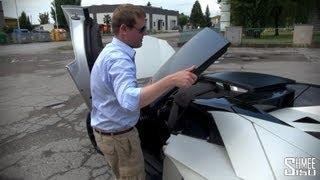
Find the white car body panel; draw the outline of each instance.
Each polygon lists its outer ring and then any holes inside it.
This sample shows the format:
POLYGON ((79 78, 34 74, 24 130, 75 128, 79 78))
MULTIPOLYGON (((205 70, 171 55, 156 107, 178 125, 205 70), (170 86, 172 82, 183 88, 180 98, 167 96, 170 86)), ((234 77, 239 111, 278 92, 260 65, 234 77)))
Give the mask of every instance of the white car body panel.
MULTIPOLYGON (((285 163, 285 158, 292 157, 306 158, 313 157, 308 154, 302 150, 273 134, 267 130, 257 125, 255 125, 260 138, 264 148, 273 170, 276 177, 276 179, 283 180, 287 180, 310 179, 319 179, 319 177, 315 176, 285 176, 285 170, 289 170, 288 171, 289 174, 291 170, 285 163)), ((320 168, 320 163, 319 159, 316 159, 315 163, 315 167, 318 171, 320 168)))
MULTIPOLYGON (((75 20, 69 21, 70 26, 74 30, 70 30, 72 43, 73 45, 73 49, 75 57, 75 58, 76 59, 66 66, 72 78, 76 83, 75 83, 85 101, 86 105, 90 108, 91 108, 91 103, 90 96, 91 98, 90 85, 90 73, 85 52, 85 51, 82 50, 85 49, 85 40, 83 34, 84 34, 84 30, 83 25, 85 18, 82 12, 82 8, 79 8, 79 12, 81 12, 76 15, 80 18, 79 20, 75 20)), ((77 9, 76 7, 72 7, 72 8, 77 9)))
MULTIPOLYGON (((202 140, 182 135, 171 135, 168 141, 168 145, 166 147, 164 152, 166 156, 181 164, 176 165, 179 170, 181 175, 187 175, 186 170, 193 171, 206 179, 239 179, 234 172, 232 166, 225 148, 221 146, 208 143, 204 140, 202 140)), ((185 177, 183 179, 189 179, 191 178, 185 177)))
POLYGON ((135 49, 136 51, 135 61, 137 70, 137 77, 138 79, 152 77, 159 69, 175 52, 173 48, 164 40, 149 36, 144 36, 143 41, 142 47, 135 49))
POLYGON ((248 116, 242 116, 249 120, 253 122, 257 125, 265 129, 278 137, 283 140, 301 150, 309 154, 309 156, 316 157, 314 158, 320 159, 320 140, 296 128, 282 125, 276 123, 270 122, 256 118, 248 116))
MULTIPOLYGON (((319 179, 319 173, 315 176, 285 176, 284 171, 289 168, 285 164, 285 158, 292 157, 311 158, 315 158, 315 169, 320 170, 320 143, 318 139, 306 133, 299 129, 248 116, 226 112, 215 111, 211 113, 215 120, 235 171, 240 178, 247 179, 275 179, 319 179)), ((308 108, 288 108, 270 113, 281 119, 281 117, 285 118, 289 124, 295 125, 298 124, 292 121, 308 116, 313 118, 319 122, 319 115, 311 113, 316 112, 319 107, 310 107, 308 108), (302 111, 299 113, 296 111, 302 111)), ((317 128, 310 128, 315 130, 317 128)))
POLYGON ((242 118, 237 114, 232 113, 228 112, 212 111, 210 112, 214 118, 223 140, 234 169, 238 177, 248 180, 255 180, 258 176, 261 180, 263 179, 268 180, 275 179, 267 158, 266 157, 258 136, 252 122, 242 118))
POLYGON ((163 172, 163 179, 166 180, 175 180, 184 178, 182 179, 186 180, 205 180, 207 179, 198 174, 194 171, 190 169, 186 166, 181 163, 180 163, 174 159, 167 156, 166 156, 163 163, 164 167, 163 172))
POLYGON ((320 106, 307 106, 305 107, 294 107, 289 109, 299 110, 298 111, 310 113, 318 116, 317 122, 318 121, 320 122, 319 116, 320 114, 320 106))
POLYGON ((281 109, 271 112, 270 114, 275 117, 303 131, 305 131, 320 132, 320 124, 308 123, 304 123, 294 122, 294 121, 305 117, 309 117, 319 122, 320 122, 320 106, 311 106, 309 107, 296 107, 281 109))

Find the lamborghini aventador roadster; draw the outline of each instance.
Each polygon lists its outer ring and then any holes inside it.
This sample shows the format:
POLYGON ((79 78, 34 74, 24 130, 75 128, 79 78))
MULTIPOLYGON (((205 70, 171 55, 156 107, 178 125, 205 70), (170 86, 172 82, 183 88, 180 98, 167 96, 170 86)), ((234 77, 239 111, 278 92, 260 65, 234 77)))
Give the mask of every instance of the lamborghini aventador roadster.
MULTIPOLYGON (((312 98, 312 94, 320 94, 320 86, 309 84, 299 83, 294 80, 272 75, 249 72, 230 72, 202 73, 227 51, 230 44, 225 38, 209 28, 205 28, 193 37, 176 52, 163 40, 145 36, 143 46, 137 50, 136 60, 137 62, 138 78, 150 77, 154 82, 171 73, 196 65, 195 72, 199 77, 196 83, 189 89, 174 88, 167 92, 147 107, 141 109, 139 122, 136 126, 139 132, 145 159, 146 169, 149 178, 156 179, 174 180, 183 179, 187 180, 202 179, 243 179, 248 180, 267 179, 320 179, 320 108, 319 99, 312 98), (140 68, 141 62, 146 62, 144 68, 140 68)), ((69 25, 75 58, 67 67, 74 81, 89 109, 91 108, 89 79, 91 69, 97 56, 102 49, 103 45, 97 24, 89 15, 88 9, 76 6, 62 6, 69 25)), ((87 120, 88 135, 93 145, 98 151, 90 125, 90 114, 87 120)))

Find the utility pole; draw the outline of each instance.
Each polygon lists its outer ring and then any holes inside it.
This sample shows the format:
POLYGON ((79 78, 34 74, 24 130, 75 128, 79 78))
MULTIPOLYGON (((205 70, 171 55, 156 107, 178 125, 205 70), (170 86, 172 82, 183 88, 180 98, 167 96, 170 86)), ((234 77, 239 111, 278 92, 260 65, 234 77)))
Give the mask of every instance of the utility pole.
POLYGON ((56 27, 58 30, 58 26, 57 13, 56 4, 56 0, 54 0, 55 14, 56 27))
POLYGON ((16 0, 15 1, 15 6, 17 18, 18 29, 20 29, 19 17, 18 13, 16 0))

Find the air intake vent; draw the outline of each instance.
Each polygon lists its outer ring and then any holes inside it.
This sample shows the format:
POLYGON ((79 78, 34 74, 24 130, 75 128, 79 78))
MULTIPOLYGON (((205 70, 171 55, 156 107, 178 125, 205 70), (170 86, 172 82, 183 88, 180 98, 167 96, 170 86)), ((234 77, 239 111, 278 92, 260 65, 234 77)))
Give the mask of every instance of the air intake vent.
POLYGON ((307 133, 314 137, 318 139, 320 139, 320 132, 305 132, 307 133))
POLYGON ((305 117, 294 121, 295 122, 303 123, 307 123, 320 124, 320 122, 316 120, 309 117, 305 117))

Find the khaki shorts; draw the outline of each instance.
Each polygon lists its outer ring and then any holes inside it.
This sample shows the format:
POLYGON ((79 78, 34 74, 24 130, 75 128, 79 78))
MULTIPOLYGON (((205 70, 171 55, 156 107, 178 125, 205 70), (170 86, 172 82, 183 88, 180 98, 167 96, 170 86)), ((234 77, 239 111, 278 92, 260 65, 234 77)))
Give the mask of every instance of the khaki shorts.
POLYGON ((95 138, 98 146, 103 153, 106 159, 108 164, 112 170, 117 179, 126 180, 145 180, 144 164, 144 160, 141 148, 139 135, 137 129, 133 128, 134 129, 123 134, 117 135, 104 135, 94 131, 95 138))

